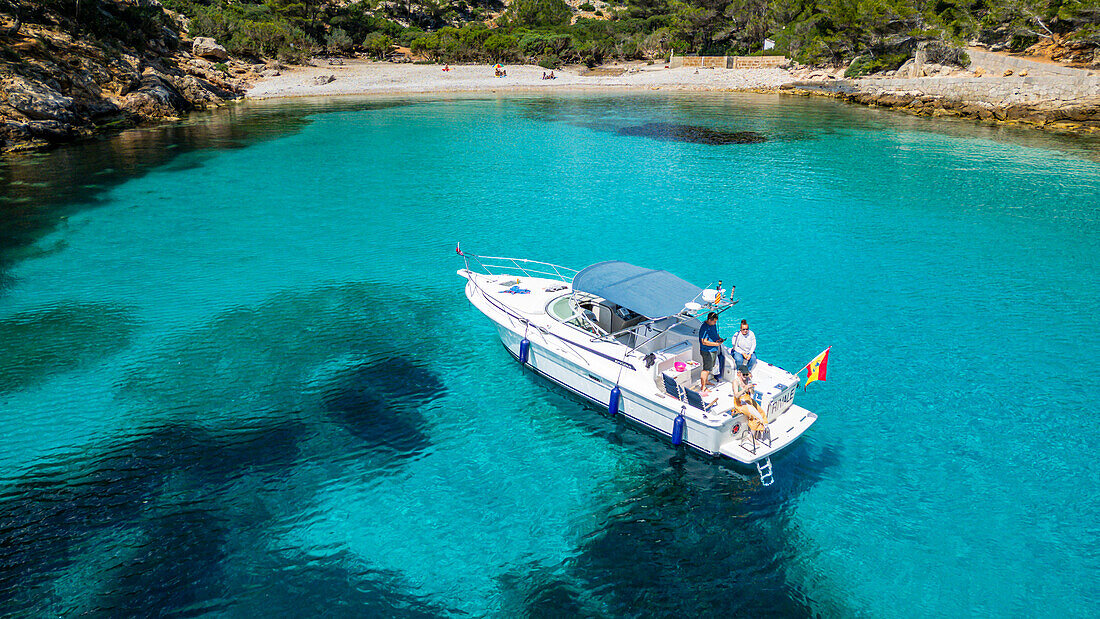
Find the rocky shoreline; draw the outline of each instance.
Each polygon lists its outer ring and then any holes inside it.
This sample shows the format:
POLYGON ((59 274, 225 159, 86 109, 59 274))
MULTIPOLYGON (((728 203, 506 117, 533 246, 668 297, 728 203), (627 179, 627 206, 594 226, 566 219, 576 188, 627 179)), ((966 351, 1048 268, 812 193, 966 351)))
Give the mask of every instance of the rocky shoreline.
POLYGON ((1100 80, 1086 87, 1082 95, 1063 99, 1057 95, 1025 95, 1021 97, 1001 97, 988 79, 977 89, 956 84, 936 84, 926 80, 908 80, 900 86, 876 84, 871 80, 837 80, 827 83, 800 81, 782 86, 777 92, 797 95, 833 97, 856 104, 892 109, 917 116, 936 117, 955 117, 987 122, 1011 124, 1064 133, 1085 134, 1100 134, 1100 80))
POLYGON ((142 44, 139 50, 116 41, 77 37, 55 27, 38 24, 5 24, 0 21, 0 81, 0 152, 9 153, 38 150, 141 124, 177 120, 190 112, 219 106, 246 96, 254 98, 363 94, 572 89, 628 89, 771 92, 835 97, 856 104, 893 109, 918 116, 970 118, 979 121, 1009 123, 1062 132, 1100 133, 1100 73, 974 53, 986 66, 950 66, 920 62, 920 55, 889 73, 853 79, 844 79, 845 67, 747 70, 674 68, 643 62, 626 63, 598 73, 563 67, 552 81, 544 80, 545 70, 533 65, 509 65, 507 79, 498 79, 482 65, 458 65, 442 72, 437 65, 399 64, 351 60, 288 69, 276 62, 257 64, 233 59, 213 39, 187 39, 182 21, 142 44))
POLYGON ((1087 134, 1100 133, 1100 71, 1008 54, 999 54, 971 48, 966 66, 949 66, 921 62, 920 54, 895 71, 855 79, 845 78, 843 68, 828 70, 807 68, 794 71, 795 80, 781 87, 779 92, 835 97, 852 103, 896 110, 918 116, 965 118, 984 122, 1013 124, 1064 133, 1087 134))
POLYGON ((145 42, 140 50, 116 40, 77 37, 50 24, 0 23, 0 114, 0 150, 6 153, 39 150, 60 144, 89 138, 101 132, 153 122, 179 119, 190 111, 219 106, 240 97, 267 67, 246 64, 229 58, 224 49, 211 41, 189 40, 167 27, 158 38, 145 42))
POLYGON ((860 92, 840 95, 844 100, 865 105, 894 109, 919 116, 942 117, 957 117, 977 120, 1018 124, 1052 131, 1072 133, 1100 133, 1100 98, 1068 102, 1058 101, 1049 101, 1032 104, 1018 103, 1006 105, 912 92, 888 93, 860 92))

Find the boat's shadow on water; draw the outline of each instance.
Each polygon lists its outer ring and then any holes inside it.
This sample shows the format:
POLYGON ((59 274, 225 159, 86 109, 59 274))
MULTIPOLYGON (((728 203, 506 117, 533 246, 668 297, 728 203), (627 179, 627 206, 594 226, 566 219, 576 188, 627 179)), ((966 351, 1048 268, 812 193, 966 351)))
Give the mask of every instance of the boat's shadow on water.
POLYGON ((669 439, 622 418, 614 418, 591 403, 540 378, 531 371, 522 370, 532 386, 570 423, 615 445, 641 465, 618 482, 626 491, 624 500, 609 506, 599 527, 584 538, 573 559, 560 568, 513 572, 502 582, 509 610, 529 616, 556 616, 562 614, 636 616, 808 616, 816 613, 786 574, 791 559, 806 551, 793 546, 792 505, 837 463, 838 452, 797 443, 775 459, 776 483, 763 488, 754 469, 733 465, 669 443, 669 439))

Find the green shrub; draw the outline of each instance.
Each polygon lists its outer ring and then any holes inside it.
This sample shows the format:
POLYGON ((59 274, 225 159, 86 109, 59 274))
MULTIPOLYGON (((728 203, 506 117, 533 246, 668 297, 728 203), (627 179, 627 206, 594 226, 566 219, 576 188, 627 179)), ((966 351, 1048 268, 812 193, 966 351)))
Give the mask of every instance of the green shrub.
POLYGON ((414 42, 419 39, 427 36, 429 34, 417 28, 408 28, 396 35, 390 34, 390 36, 394 38, 396 44, 412 48, 414 42))
POLYGON ((432 59, 438 58, 442 47, 439 37, 433 33, 419 37, 412 41, 410 45, 410 49, 414 54, 426 56, 432 59))
POLYGON ((565 34, 555 34, 543 32, 526 32, 521 37, 518 44, 521 52, 532 59, 545 55, 555 55, 560 56, 573 48, 574 44, 572 36, 565 34))
POLYGON ((362 43, 362 46, 367 54, 372 58, 383 59, 390 53, 394 44, 393 38, 381 32, 372 32, 365 37, 362 43))
POLYGON ((572 18, 572 12, 568 5, 562 0, 514 0, 502 16, 505 24, 516 26, 527 26, 535 28, 544 27, 556 27, 568 26, 572 18))
POLYGON ((1074 41, 1090 44, 1100 48, 1100 24, 1084 24, 1077 31, 1071 34, 1069 38, 1074 41))
POLYGON ((511 35, 493 34, 486 38, 483 45, 483 49, 489 60, 494 61, 500 61, 517 60, 519 53, 518 39, 511 35))
POLYGON ((229 68, 227 64, 223 62, 218 62, 213 65, 213 68, 224 75, 227 75, 229 71, 229 68))
POLYGON ((848 78, 855 78, 882 71, 897 70, 910 56, 904 53, 897 53, 895 54, 886 54, 875 57, 868 55, 860 56, 853 60, 849 67, 845 71, 844 76, 848 78))
POLYGON ((1035 35, 1028 35, 1014 34, 1009 42, 1009 50, 1017 53, 1022 52, 1039 41, 1039 37, 1035 35))
POLYGON ((580 11, 593 12, 596 10, 593 4, 589 2, 585 2, 577 7, 580 11))
POLYGON ((329 53, 334 54, 345 54, 351 51, 354 46, 353 41, 346 31, 340 28, 335 28, 326 36, 326 48, 329 53))
POLYGON ((540 67, 547 69, 557 69, 561 67, 562 63, 560 58, 555 55, 547 55, 540 58, 537 63, 540 67))
POLYGON ((599 44, 595 42, 591 42, 578 51, 580 61, 590 68, 594 67, 602 63, 606 55, 606 50, 599 44))

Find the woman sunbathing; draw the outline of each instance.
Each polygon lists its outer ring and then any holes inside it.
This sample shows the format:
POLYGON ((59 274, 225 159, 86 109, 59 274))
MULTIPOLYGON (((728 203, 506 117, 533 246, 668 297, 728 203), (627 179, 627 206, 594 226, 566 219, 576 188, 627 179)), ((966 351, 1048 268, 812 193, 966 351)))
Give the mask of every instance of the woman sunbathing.
POLYGON ((768 422, 766 414, 753 397, 754 387, 751 381, 751 374, 747 368, 743 366, 738 369, 733 386, 735 410, 745 416, 750 430, 754 432, 759 432, 765 430, 768 422))

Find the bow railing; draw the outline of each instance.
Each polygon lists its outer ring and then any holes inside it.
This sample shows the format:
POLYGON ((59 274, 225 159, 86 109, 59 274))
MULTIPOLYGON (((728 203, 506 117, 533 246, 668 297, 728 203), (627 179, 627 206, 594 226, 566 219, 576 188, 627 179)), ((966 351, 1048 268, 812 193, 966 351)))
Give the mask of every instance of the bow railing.
POLYGON ((456 246, 456 253, 464 259, 467 270, 471 270, 471 262, 476 263, 486 274, 493 275, 507 274, 512 275, 523 275, 529 277, 549 277, 570 283, 579 271, 571 268, 540 261, 518 258, 487 256, 472 254, 461 250, 460 246, 456 246))

